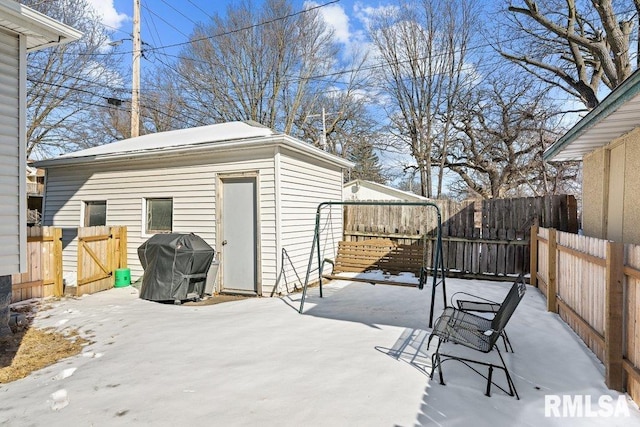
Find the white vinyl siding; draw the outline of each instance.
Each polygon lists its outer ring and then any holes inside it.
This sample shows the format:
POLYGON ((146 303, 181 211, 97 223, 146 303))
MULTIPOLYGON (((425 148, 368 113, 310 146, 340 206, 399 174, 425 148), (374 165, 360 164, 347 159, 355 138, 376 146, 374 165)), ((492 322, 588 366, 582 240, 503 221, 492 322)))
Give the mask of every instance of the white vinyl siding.
POLYGON ((21 253, 24 249, 25 232, 22 230, 24 218, 22 210, 26 210, 26 191, 23 197, 20 195, 27 183, 20 180, 26 181, 24 159, 24 144, 20 135, 22 127, 21 116, 20 88, 22 87, 20 58, 22 57, 20 41, 18 36, 0 30, 0 240, 2 244, 0 248, 0 276, 18 273, 21 269, 21 253))
MULTIPOLYGON (((281 219, 280 223, 281 245, 287 252, 297 272, 303 280, 307 270, 315 225, 315 216, 318 205, 322 202, 331 201, 342 201, 342 169, 336 166, 318 162, 313 162, 309 159, 283 151, 280 157, 280 203, 281 219)), ((324 208, 321 218, 321 235, 320 242, 321 260, 326 258, 333 259, 339 242, 342 238, 342 206, 333 206, 324 208)), ((286 266, 287 279, 291 284, 297 280, 293 271, 290 266, 286 266)), ((317 269, 317 254, 315 254, 313 268, 317 269)), ((317 277, 317 271, 310 278, 313 282, 317 277)))
MULTIPOLYGON (((274 138, 258 148, 218 150, 213 146, 210 152, 187 153, 180 155, 151 155, 128 161, 122 160, 48 167, 43 220, 45 225, 52 225, 63 228, 63 268, 65 272, 76 271, 77 244, 73 231, 82 224, 81 215, 83 204, 90 200, 107 200, 107 225, 128 227, 128 263, 134 281, 143 275, 136 249, 150 237, 145 232, 144 202, 150 198, 171 198, 173 202, 173 233, 196 233, 216 249, 217 259, 224 248, 217 240, 216 223, 216 184, 226 177, 242 175, 257 176, 258 190, 258 239, 259 285, 263 296, 271 295, 281 268, 281 248, 286 249, 299 275, 305 276, 314 229, 316 208, 321 201, 342 201, 342 168, 336 163, 307 152, 299 152, 274 138)), ((331 222, 322 235, 322 258, 333 258, 338 243, 342 238, 342 206, 332 207, 331 222)), ((287 282, 292 283, 296 274, 287 265, 287 282)), ((329 217, 325 213, 323 226, 329 217)))
POLYGON ((175 158, 159 161, 140 161, 132 165, 103 164, 90 166, 56 167, 48 169, 43 224, 63 227, 63 268, 65 272, 76 270, 77 242, 74 235, 67 229, 81 226, 80 215, 84 200, 107 200, 107 225, 125 225, 128 231, 128 263, 134 281, 143 274, 136 249, 150 237, 144 231, 145 222, 143 205, 146 198, 173 198, 173 233, 195 233, 216 249, 216 183, 217 175, 238 172, 255 171, 259 172, 260 216, 263 273, 275 280, 275 271, 271 272, 264 262, 275 258, 275 224, 273 184, 273 158, 246 154, 243 161, 236 157, 215 155, 196 158, 175 158))

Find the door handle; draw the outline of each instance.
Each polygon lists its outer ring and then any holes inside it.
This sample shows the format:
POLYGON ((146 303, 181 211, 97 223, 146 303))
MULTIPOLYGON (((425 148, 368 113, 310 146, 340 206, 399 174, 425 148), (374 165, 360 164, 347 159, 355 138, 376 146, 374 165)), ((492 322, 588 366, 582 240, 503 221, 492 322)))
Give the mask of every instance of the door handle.
POLYGON ((223 245, 223 246, 227 244, 227 240, 223 240, 221 244, 223 245))

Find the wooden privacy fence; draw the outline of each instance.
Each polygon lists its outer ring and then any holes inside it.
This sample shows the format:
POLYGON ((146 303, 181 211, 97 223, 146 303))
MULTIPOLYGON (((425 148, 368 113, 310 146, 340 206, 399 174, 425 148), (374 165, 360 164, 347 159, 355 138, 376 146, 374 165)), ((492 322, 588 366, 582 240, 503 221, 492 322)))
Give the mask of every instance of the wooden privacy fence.
MULTIPOLYGON (((530 226, 535 223, 577 233, 577 206, 574 196, 561 195, 544 197, 458 202, 446 200, 431 200, 440 210, 442 218, 443 254, 445 268, 448 274, 464 277, 479 277, 493 279, 509 278, 510 274, 529 273, 530 259, 530 226)), ((400 206, 376 206, 346 205, 344 209, 344 241, 357 242, 370 239, 387 238, 401 245, 414 245, 425 249, 426 267, 431 268, 437 233, 437 215, 432 207, 400 206), (423 245, 423 239, 427 239, 427 244, 423 245)))
POLYGON ((609 388, 621 391, 626 390, 636 403, 640 403, 640 246, 613 242, 534 226, 531 230, 531 284, 538 287, 547 299, 547 309, 558 314, 576 333, 603 363, 605 367, 605 381, 609 388))
POLYGON ((118 268, 124 268, 127 264, 126 254, 127 234, 126 227, 86 227, 78 229, 77 286, 63 286, 62 250, 62 229, 53 227, 29 227, 28 231, 27 244, 27 260, 28 272, 12 275, 12 303, 32 298, 59 296, 64 294, 79 295, 101 291, 113 287, 114 281, 113 272, 118 268))
POLYGON ((62 257, 62 230, 54 227, 28 227, 27 232, 27 261, 28 269, 26 273, 12 275, 12 303, 32 298, 55 296, 62 296, 63 292, 62 257))

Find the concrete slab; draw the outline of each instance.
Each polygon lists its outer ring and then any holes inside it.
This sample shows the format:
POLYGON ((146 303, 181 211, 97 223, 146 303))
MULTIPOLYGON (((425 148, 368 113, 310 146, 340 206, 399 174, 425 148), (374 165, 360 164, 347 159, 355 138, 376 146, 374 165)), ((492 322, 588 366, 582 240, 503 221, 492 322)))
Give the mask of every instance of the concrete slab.
MULTIPOLYGON (((38 314, 35 326, 78 330, 94 341, 83 353, 39 371, 22 380, 0 386, 0 424, 61 426, 78 425, 168 425, 389 426, 433 425, 455 426, 548 425, 640 425, 640 412, 624 395, 608 390, 604 384, 601 364, 556 316, 545 311, 544 300, 535 289, 530 289, 507 329, 516 352, 506 357, 522 400, 518 400, 495 389, 491 398, 484 396, 484 380, 462 365, 452 362, 444 365, 446 387, 429 380, 431 350, 426 348, 430 288, 424 290, 338 281, 325 287, 325 298, 319 299, 317 289, 310 289, 303 316, 297 313, 300 295, 283 298, 250 299, 209 306, 185 306, 165 305, 139 299, 135 288, 120 288, 77 299, 66 299, 51 303, 52 308, 38 314), (545 417, 545 395, 589 396, 593 417, 545 417), (620 395, 627 412, 605 413, 598 404, 600 396, 608 396, 615 405, 620 395)), ((447 279, 448 293, 462 290, 501 300, 510 284, 447 279)))

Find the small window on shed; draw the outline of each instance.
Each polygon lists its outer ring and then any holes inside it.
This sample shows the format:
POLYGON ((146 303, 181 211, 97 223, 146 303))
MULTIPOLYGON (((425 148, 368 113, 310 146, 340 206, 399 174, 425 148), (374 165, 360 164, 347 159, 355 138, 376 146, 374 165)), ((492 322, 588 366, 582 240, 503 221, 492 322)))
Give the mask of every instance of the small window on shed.
POLYGON ((170 233, 172 230, 172 218, 173 202, 172 198, 151 198, 146 200, 146 232, 150 234, 157 233, 170 233))
POLYGON ((100 226, 106 226, 106 208, 107 206, 106 201, 85 201, 84 224, 85 227, 100 226))

